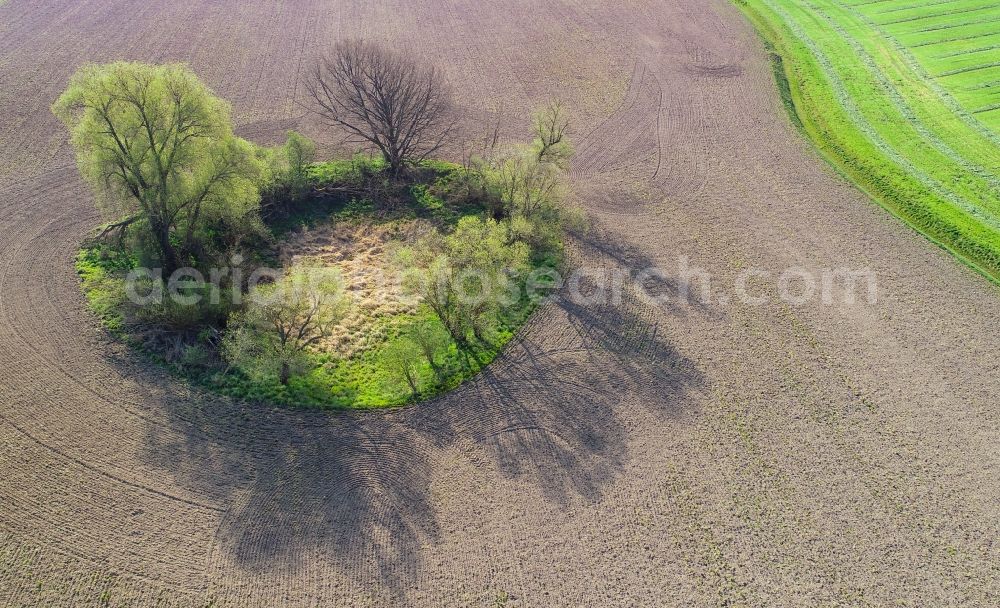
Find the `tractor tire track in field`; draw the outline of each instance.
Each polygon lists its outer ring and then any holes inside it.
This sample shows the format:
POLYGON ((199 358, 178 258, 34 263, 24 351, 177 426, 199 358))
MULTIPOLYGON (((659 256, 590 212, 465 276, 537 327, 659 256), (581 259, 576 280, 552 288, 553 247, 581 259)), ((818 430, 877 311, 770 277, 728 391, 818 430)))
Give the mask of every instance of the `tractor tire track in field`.
POLYGON ((828 169, 786 119, 765 51, 736 8, 720 0, 499 2, 196 2, 8 0, 0 10, 0 314, 0 606, 732 606, 995 605, 1000 602, 1000 467, 997 395, 1000 300, 996 289, 890 217, 828 169), (576 112, 574 198, 593 218, 594 228, 570 244, 575 262, 605 273, 661 267, 667 275, 646 289, 670 300, 656 304, 627 288, 616 302, 583 306, 562 294, 536 313, 509 348, 479 376, 449 395, 419 406, 387 412, 337 413, 273 409, 211 396, 184 385, 107 338, 84 308, 71 261, 79 242, 99 220, 49 107, 80 63, 115 59, 185 60, 234 106, 240 133, 267 144, 294 127, 335 144, 299 107, 302 66, 329 41, 361 33, 441 63, 467 122, 505 109, 504 138, 524 138, 527 112, 558 95, 576 112), (750 266, 774 272, 754 289, 773 295, 777 273, 789 267, 871 269, 879 280, 877 304, 680 302, 680 257, 724 287, 750 266))

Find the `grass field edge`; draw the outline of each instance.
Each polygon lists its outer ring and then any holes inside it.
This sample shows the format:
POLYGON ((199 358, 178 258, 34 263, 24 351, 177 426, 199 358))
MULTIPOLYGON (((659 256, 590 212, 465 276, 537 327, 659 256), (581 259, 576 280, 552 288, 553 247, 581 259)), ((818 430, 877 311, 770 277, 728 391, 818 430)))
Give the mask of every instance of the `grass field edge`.
POLYGON ((851 172, 846 165, 847 159, 832 153, 823 146, 824 141, 813 126, 807 114, 801 112, 801 83, 796 80, 788 68, 789 63, 797 61, 797 56, 787 50, 785 37, 773 23, 750 3, 745 0, 732 0, 736 6, 753 26, 769 57, 776 88, 790 122, 809 142, 812 149, 841 177, 850 183, 892 216, 938 247, 947 252, 962 264, 1000 288, 1000 273, 994 273, 975 259, 931 234, 901 213, 891 204, 851 172))

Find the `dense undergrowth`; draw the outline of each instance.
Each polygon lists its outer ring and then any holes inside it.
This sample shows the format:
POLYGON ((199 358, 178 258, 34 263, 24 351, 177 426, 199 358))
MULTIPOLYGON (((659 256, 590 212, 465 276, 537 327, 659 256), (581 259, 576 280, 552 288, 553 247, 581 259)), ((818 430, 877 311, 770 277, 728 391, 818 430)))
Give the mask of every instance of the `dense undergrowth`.
MULTIPOLYGON (((308 349, 298 366, 300 371, 283 382, 276 374, 247 372, 227 360, 223 353, 228 310, 221 310, 217 316, 185 318, 184 309, 164 310, 170 304, 136 307, 127 303, 125 276, 141 262, 124 247, 104 239, 89 242, 80 252, 75 263, 89 306, 108 330, 179 375, 212 390, 250 401, 323 408, 368 408, 400 405, 446 392, 476 374, 498 354, 544 296, 544 286, 530 295, 518 285, 519 299, 498 308, 483 331, 487 338, 479 339, 471 333, 459 343, 427 303, 421 302, 403 312, 368 320, 365 345, 345 358, 317 348, 308 349)), ((265 222, 274 238, 262 243, 255 253, 259 262, 278 263, 277 249, 289 236, 331 225, 394 226, 418 221, 440 235, 449 235, 464 220, 481 223, 491 212, 483 199, 469 192, 469 168, 446 162, 426 161, 415 167, 404 185, 387 178, 380 160, 359 156, 353 159, 311 164, 307 169, 309 194, 279 209, 265 206, 265 222)), ((528 269, 555 269, 560 263, 561 244, 557 242, 531 251, 528 269)), ((413 243, 398 243, 401 253, 413 247, 413 243)), ((514 281, 523 281, 531 272, 522 272, 514 281)))

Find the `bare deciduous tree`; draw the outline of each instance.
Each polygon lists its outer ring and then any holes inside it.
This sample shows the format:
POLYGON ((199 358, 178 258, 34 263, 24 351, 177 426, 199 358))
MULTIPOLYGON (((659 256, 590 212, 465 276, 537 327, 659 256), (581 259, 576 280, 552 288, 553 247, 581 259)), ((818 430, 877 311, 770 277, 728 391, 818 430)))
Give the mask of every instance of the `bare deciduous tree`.
POLYGON ((400 175, 408 164, 424 159, 441 147, 450 131, 448 119, 449 95, 441 74, 435 67, 422 65, 405 56, 369 42, 354 40, 337 43, 332 52, 318 60, 306 87, 320 114, 328 124, 345 130, 348 141, 373 147, 381 153, 393 175, 400 175))
POLYGON ((555 100, 534 117, 535 144, 538 162, 550 162, 564 168, 572 153, 572 148, 567 140, 567 133, 569 129, 569 122, 561 102, 555 100))

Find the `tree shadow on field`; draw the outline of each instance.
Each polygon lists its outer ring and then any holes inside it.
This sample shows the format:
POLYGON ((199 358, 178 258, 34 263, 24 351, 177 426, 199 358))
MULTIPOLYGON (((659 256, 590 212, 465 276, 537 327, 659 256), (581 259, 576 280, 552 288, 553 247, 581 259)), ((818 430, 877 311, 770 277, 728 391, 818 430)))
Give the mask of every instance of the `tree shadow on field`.
POLYGON ((680 267, 681 258, 672 265, 666 265, 650 256, 637 246, 611 235, 609 230, 599 220, 591 219, 592 229, 584 233, 575 235, 571 242, 572 267, 591 269, 608 266, 625 273, 627 286, 632 290, 631 296, 638 302, 653 308, 657 308, 673 317, 683 317, 693 313, 714 319, 721 319, 724 315, 712 305, 711 294, 703 294, 702 287, 711 286, 710 279, 707 283, 694 263, 685 269, 680 267))
MULTIPOLYGON (((576 501, 597 502, 627 464, 629 433, 641 415, 676 418, 682 414, 687 393, 703 382, 697 368, 674 348, 658 328, 669 318, 627 291, 619 303, 581 304, 561 293, 538 311, 499 358, 474 379, 442 398, 401 410, 345 413, 288 410, 246 405, 192 391, 147 389, 144 401, 152 411, 144 445, 147 463, 167 472, 176 484, 201 501, 224 506, 211 554, 212 579, 285 598, 301 592, 324 598, 322 590, 305 587, 338 585, 336 594, 397 604, 416 588, 423 547, 442 541, 438 508, 430 488, 442 461, 465 469, 464 478, 476 480, 463 500, 487 502, 486 510, 516 506, 519 486, 532 486, 551 504, 563 509, 576 501), (476 490, 497 476, 510 486, 510 495, 484 496, 476 490)), ((126 356, 124 374, 165 376, 126 356)), ((225 588, 226 596, 242 590, 225 588)))
MULTIPOLYGON (((299 593, 317 593, 309 585, 340 583, 352 596, 397 601, 416 583, 419 547, 439 538, 429 493, 430 463, 426 449, 406 422, 405 412, 362 414, 274 409, 235 403, 225 399, 193 394, 175 402, 162 402, 170 428, 150 427, 146 437, 146 459, 157 467, 168 470, 181 487, 207 501, 226 506, 214 538, 213 561, 216 576, 227 584, 246 584, 258 594, 262 589, 280 599, 299 593)), ((239 588, 220 590, 226 595, 240 594, 239 588)))
POLYGON ((682 416, 686 392, 702 383, 695 367, 657 334, 656 326, 628 301, 618 305, 580 306, 561 294, 540 311, 513 345, 469 386, 470 394, 456 395, 454 406, 435 413, 447 423, 447 434, 467 437, 483 450, 486 464, 514 483, 535 485, 548 501, 564 508, 577 500, 593 503, 604 499, 604 490, 622 471, 628 460, 628 421, 636 420, 637 409, 672 418, 682 416))

